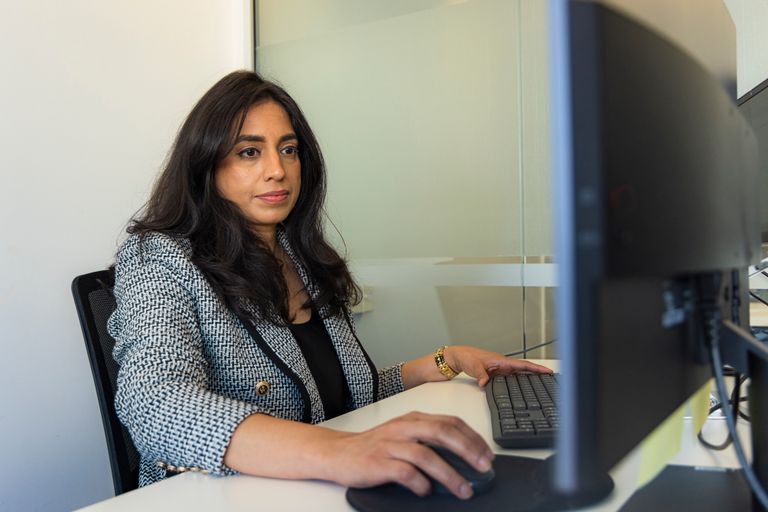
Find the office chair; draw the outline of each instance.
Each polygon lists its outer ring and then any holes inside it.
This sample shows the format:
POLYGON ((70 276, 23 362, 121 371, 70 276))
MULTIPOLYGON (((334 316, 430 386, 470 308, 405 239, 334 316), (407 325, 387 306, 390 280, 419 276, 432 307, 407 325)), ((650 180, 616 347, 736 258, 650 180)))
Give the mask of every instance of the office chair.
POLYGON ((115 341, 107 332, 107 320, 116 307, 116 303, 112 293, 115 278, 111 271, 105 270, 77 276, 72 283, 72 291, 90 362, 100 408, 107 444, 115 493, 117 495, 137 488, 140 457, 127 431, 120 422, 114 408, 114 400, 118 367, 112 356, 112 352, 115 341))

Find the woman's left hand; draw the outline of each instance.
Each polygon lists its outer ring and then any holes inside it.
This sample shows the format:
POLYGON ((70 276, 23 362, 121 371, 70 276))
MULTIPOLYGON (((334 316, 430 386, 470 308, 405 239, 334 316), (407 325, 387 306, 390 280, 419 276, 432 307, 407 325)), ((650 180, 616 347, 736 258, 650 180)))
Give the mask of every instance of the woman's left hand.
POLYGON ((511 358, 500 354, 469 346, 447 346, 444 353, 446 363, 457 372, 463 372, 472 377, 476 378, 479 386, 483 387, 490 381, 490 377, 496 375, 507 375, 520 372, 545 373, 553 373, 552 369, 524 360, 511 358))

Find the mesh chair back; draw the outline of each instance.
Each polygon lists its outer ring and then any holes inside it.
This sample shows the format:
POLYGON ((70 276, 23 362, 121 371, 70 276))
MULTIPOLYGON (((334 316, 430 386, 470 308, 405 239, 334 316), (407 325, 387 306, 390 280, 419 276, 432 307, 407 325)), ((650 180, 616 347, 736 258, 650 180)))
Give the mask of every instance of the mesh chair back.
POLYGON ((89 358, 100 407, 112 472, 115 494, 118 495, 138 487, 139 455, 127 431, 119 421, 114 408, 114 402, 118 366, 111 355, 115 342, 107 330, 107 320, 116 307, 112 291, 114 284, 114 277, 111 271, 105 270, 78 276, 73 280, 72 290, 89 358))

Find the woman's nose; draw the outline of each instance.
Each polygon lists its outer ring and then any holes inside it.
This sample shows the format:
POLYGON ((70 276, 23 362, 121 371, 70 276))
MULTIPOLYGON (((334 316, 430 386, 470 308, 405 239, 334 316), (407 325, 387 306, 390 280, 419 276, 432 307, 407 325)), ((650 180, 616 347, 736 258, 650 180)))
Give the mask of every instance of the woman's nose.
POLYGON ((266 180, 282 180, 285 175, 285 171, 279 151, 270 151, 268 157, 265 162, 266 167, 264 175, 266 180))

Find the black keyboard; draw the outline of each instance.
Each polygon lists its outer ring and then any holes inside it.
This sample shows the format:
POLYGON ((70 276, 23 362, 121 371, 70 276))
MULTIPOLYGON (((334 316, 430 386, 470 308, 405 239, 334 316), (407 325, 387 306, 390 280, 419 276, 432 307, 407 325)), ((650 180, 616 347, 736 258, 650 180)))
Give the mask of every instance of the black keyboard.
POLYGON ((486 387, 486 396, 489 407, 494 441, 503 448, 547 448, 553 446, 556 430, 558 426, 558 412, 557 405, 559 389, 558 379, 559 375, 535 374, 518 374, 514 375, 493 377, 491 381, 486 387))

